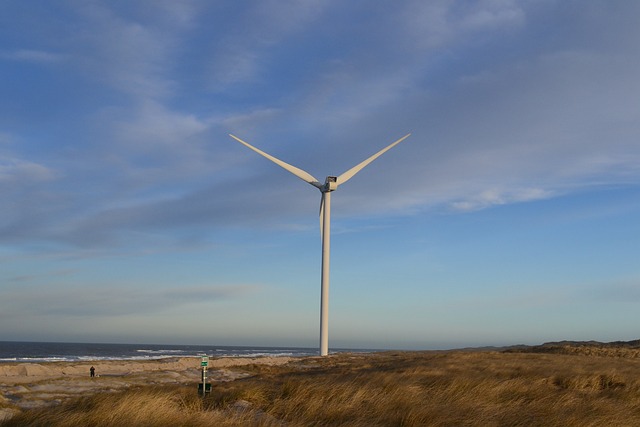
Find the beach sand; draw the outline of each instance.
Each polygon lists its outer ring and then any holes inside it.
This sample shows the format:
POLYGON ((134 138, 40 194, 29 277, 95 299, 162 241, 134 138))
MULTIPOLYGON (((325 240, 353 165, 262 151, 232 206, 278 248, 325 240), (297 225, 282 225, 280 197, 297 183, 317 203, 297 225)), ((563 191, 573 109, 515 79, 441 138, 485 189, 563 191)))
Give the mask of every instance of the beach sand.
MULTIPOLYGON (((17 410, 34 408, 58 404, 69 399, 91 394, 116 391, 139 385, 162 384, 193 384, 195 388, 201 380, 200 358, 191 357, 139 361, 54 362, 38 363, 0 363, 0 421, 11 417, 17 410), (95 366, 96 377, 90 378, 90 366, 95 366)), ((238 368, 251 364, 282 365, 290 362, 294 358, 286 357, 274 357, 240 358, 230 357, 209 360, 208 371, 208 381, 212 383, 234 380, 249 375, 238 368)))

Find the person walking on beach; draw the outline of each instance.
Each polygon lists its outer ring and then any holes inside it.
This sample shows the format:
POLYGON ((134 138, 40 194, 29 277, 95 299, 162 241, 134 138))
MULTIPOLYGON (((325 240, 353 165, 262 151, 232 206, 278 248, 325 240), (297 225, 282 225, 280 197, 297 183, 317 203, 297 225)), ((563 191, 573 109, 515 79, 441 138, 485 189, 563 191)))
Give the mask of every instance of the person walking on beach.
POLYGON ((91 365, 90 372, 90 377, 93 377, 91 378, 95 377, 95 368, 92 366, 91 365))

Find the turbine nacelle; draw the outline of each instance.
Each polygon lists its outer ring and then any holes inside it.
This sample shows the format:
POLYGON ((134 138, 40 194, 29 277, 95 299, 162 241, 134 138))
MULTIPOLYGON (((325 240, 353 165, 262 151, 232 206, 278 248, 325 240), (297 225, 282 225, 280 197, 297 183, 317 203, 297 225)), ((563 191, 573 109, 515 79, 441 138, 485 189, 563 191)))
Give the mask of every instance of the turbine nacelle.
POLYGON ((338 186, 338 177, 332 176, 327 176, 325 182, 324 186, 319 190, 324 193, 330 192, 336 190, 338 186))

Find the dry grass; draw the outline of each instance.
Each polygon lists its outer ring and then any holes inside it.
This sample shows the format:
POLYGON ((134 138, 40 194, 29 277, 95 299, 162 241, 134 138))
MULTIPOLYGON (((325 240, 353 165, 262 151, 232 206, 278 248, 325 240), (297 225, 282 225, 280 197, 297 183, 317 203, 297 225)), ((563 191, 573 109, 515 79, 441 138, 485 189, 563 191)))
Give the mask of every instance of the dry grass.
POLYGON ((640 360, 634 358, 532 353, 466 352, 404 352, 366 355, 339 355, 326 358, 305 358, 286 366, 273 367, 256 365, 247 367, 253 377, 215 386, 212 394, 203 401, 192 387, 142 388, 120 393, 95 395, 57 407, 25 412, 0 426, 124 426, 256 425, 323 426, 328 425, 359 426, 640 426, 640 360))
POLYGON ((27 411, 0 424, 2 426, 93 426, 97 427, 106 426, 207 426, 211 425, 222 426, 248 425, 252 423, 251 413, 229 413, 211 410, 211 405, 204 401, 193 389, 181 386, 159 387, 144 387, 132 389, 123 392, 98 394, 75 400, 56 407, 45 408, 27 411))

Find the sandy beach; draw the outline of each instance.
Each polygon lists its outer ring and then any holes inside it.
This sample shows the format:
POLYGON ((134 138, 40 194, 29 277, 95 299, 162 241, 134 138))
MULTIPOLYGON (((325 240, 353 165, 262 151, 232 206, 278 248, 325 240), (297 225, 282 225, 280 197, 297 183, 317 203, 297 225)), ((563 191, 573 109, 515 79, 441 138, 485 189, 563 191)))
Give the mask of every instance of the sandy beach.
MULTIPOLYGON (((193 384, 196 388, 201 378, 200 358, 184 357, 154 360, 134 361, 60 362, 32 363, 0 363, 0 421, 9 418, 20 409, 28 409, 58 404, 69 399, 89 394, 119 391, 136 385, 167 384, 193 384), (96 377, 90 378, 90 367, 95 366, 96 377)), ((292 361, 291 357, 265 357, 251 358, 230 357, 209 360, 208 378, 211 383, 229 381, 249 375, 235 368, 253 364, 282 365, 292 361)))

